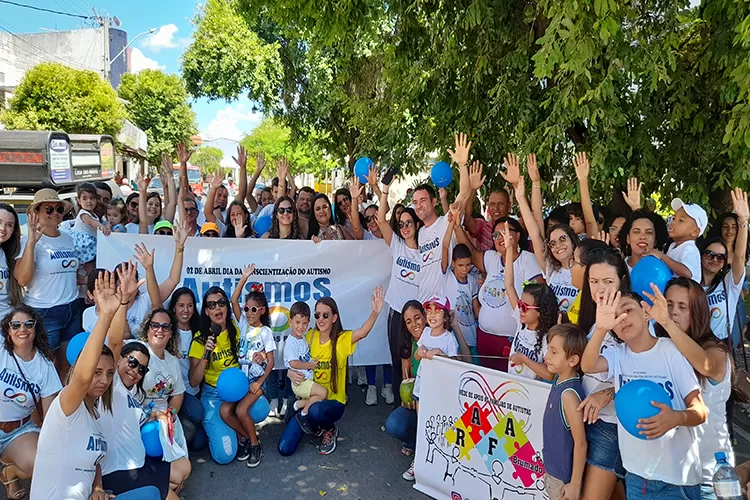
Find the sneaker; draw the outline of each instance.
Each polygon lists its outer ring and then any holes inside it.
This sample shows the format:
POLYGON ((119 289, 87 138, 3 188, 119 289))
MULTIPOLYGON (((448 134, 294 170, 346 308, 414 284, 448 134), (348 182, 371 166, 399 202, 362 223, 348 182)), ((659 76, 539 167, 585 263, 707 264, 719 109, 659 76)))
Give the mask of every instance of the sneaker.
POLYGON ((252 468, 256 467, 260 464, 262 456, 262 449, 260 444, 254 446, 250 445, 248 446, 249 450, 249 457, 247 461, 247 467, 252 468))
POLYGON ((382 396, 386 403, 390 405, 394 403, 395 400, 394 395, 391 384, 385 384, 382 388, 381 392, 381 396, 382 396))
POLYGON ((408 469, 402 474, 402 478, 405 480, 409 481, 413 481, 415 480, 414 467, 414 460, 413 460, 410 465, 408 469))
POLYGON ((377 390, 375 385, 369 385, 367 389, 366 399, 365 401, 366 405, 371 406, 377 405, 377 390))
POLYGON ((301 429, 304 433, 309 435, 313 434, 313 430, 310 422, 307 415, 302 415, 302 412, 297 412, 295 417, 301 429))
POLYGON ((279 415, 278 410, 278 398, 274 398, 270 400, 269 405, 270 407, 269 416, 276 417, 280 416, 279 415))
POLYGON ((401 454, 407 457, 412 457, 414 454, 414 450, 405 444, 402 443, 401 454))
POLYGON ((238 449, 236 457, 238 461, 243 461, 247 460, 250 455, 250 441, 246 441, 238 444, 238 449))
POLYGON ((323 431, 322 441, 318 448, 320 455, 328 455, 335 451, 337 442, 338 433, 338 429, 334 425, 334 429, 323 431))
POLYGON ((278 411, 278 415, 282 418, 285 417, 288 411, 288 400, 284 399, 282 402, 280 407, 278 411))
POLYGON ((357 385, 361 387, 367 386, 368 384, 367 380, 366 371, 364 367, 356 367, 355 369, 357 372, 357 385))

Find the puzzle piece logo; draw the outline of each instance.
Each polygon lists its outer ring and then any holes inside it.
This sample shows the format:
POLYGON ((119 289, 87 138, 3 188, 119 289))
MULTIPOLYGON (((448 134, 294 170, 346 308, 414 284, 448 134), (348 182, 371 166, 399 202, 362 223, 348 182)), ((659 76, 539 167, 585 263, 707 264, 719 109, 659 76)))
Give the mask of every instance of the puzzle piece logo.
POLYGON ((504 442, 504 448, 508 456, 512 456, 516 451, 516 443, 519 448, 529 442, 524 430, 524 421, 515 419, 513 412, 509 412, 499 420, 498 424, 493 429, 497 436, 507 438, 504 442))
POLYGON ((475 448, 486 465, 488 472, 492 473, 494 462, 506 462, 509 457, 505 450, 504 442, 508 439, 504 436, 498 436, 494 430, 492 430, 486 434, 482 433, 483 437, 477 444, 475 448))
POLYGON ((470 430, 470 425, 468 429, 462 419, 455 422, 454 426, 447 430, 444 435, 448 443, 456 446, 459 450, 459 460, 470 460, 469 452, 475 447, 475 441, 472 440, 470 430))
POLYGON ((518 450, 511 456, 510 461, 514 468, 513 478, 521 481, 524 487, 530 487, 535 483, 536 479, 544 477, 544 466, 539 455, 535 451, 531 443, 527 441, 523 446, 519 446, 517 442, 513 444, 518 450))
POLYGON ((491 413, 491 409, 484 409, 475 401, 469 407, 468 403, 463 403, 466 410, 460 418, 466 428, 469 432, 473 442, 478 443, 481 439, 482 435, 489 433, 492 429, 492 425, 489 419, 491 413))

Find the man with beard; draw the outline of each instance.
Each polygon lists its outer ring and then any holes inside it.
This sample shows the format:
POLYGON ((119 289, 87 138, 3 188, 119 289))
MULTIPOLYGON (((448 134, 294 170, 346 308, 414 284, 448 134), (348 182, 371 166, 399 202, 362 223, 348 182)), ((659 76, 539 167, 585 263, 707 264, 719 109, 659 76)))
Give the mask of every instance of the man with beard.
POLYGON ((298 222, 300 234, 306 237, 308 235, 309 223, 309 219, 311 214, 312 202, 315 196, 315 191, 308 186, 303 186, 300 190, 297 198, 296 205, 298 213, 298 222))

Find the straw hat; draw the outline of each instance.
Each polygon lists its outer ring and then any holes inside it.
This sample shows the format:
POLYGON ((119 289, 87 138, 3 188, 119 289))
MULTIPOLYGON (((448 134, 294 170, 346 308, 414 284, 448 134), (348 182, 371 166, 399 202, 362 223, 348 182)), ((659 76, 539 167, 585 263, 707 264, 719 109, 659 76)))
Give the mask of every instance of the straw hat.
POLYGON ((66 200, 62 200, 54 189, 48 188, 44 188, 36 191, 32 204, 27 208, 27 212, 32 212, 42 203, 59 203, 63 205, 66 213, 73 209, 73 204, 66 200))

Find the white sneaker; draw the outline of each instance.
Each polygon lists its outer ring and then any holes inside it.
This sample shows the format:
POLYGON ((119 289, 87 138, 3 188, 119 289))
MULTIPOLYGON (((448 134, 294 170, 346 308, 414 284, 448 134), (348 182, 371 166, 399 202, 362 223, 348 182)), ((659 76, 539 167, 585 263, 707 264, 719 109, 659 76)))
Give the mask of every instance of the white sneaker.
POLYGON ((270 400, 269 405, 270 407, 269 416, 276 417, 278 417, 278 399, 275 398, 270 400))
POLYGON ((366 399, 365 401, 366 405, 371 406, 377 405, 377 390, 375 385, 369 385, 367 389, 366 399))
POLYGON ((414 467, 414 460, 413 460, 408 469, 402 474, 402 478, 405 480, 409 481, 413 481, 415 480, 414 467))
POLYGON ((288 410, 288 402, 285 398, 282 402, 281 407, 278 412, 279 413, 279 417, 285 417, 288 410))
POLYGON ((393 404, 395 400, 391 384, 386 384, 382 387, 381 394, 381 395, 387 404, 393 404))
POLYGON ((368 385, 367 379, 366 372, 364 367, 358 367, 356 368, 357 372, 357 385, 363 387, 368 385))

